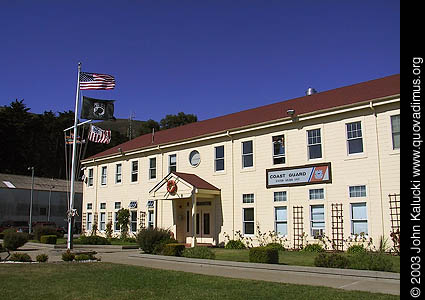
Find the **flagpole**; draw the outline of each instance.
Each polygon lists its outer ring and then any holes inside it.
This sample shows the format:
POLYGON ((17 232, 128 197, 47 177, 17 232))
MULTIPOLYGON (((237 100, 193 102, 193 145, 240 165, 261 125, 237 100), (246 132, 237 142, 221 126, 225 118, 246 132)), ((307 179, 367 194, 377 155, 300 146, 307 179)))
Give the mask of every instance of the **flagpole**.
POLYGON ((67 249, 70 250, 73 248, 73 234, 74 208, 74 203, 75 189, 74 191, 75 175, 76 164, 75 160, 77 143, 76 145, 77 135, 78 112, 79 102, 80 80, 81 65, 81 61, 78 64, 78 71, 77 88, 76 95, 75 106, 74 127, 73 125, 74 132, 72 150, 72 156, 71 177, 70 198, 69 202, 68 223, 67 249))

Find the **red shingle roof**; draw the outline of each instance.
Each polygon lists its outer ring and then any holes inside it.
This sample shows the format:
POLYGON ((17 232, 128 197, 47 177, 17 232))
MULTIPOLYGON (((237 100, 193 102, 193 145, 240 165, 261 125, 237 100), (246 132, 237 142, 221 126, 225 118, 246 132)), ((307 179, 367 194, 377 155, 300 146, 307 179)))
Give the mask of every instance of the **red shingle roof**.
POLYGON ((215 190, 219 191, 221 189, 219 189, 203 179, 194 174, 185 173, 177 172, 171 172, 196 188, 201 189, 211 190, 215 190))
POLYGON ((198 122, 189 124, 175 128, 156 132, 154 141, 152 144, 152 134, 146 134, 102 152, 88 158, 90 159, 108 156, 118 153, 118 148, 125 152, 148 147, 175 142, 222 132, 229 130, 280 119, 288 118, 287 109, 294 109, 297 115, 305 114, 327 109, 354 104, 371 100, 400 94, 400 73, 382 78, 348 86, 293 99, 267 105, 198 122))

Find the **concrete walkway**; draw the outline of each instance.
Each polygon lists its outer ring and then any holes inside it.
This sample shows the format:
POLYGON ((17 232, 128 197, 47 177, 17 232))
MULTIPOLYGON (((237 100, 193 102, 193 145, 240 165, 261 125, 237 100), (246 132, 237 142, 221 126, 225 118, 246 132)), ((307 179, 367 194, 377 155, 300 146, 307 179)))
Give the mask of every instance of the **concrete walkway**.
MULTIPOLYGON (((74 252, 94 250, 103 262, 107 262, 130 265, 187 272, 216 276, 296 284, 333 287, 348 290, 356 290, 388 294, 400 295, 400 274, 396 273, 369 271, 296 266, 260 264, 226 261, 211 260, 141 254, 139 249, 122 249, 118 247, 104 246, 83 246, 75 245, 74 252)), ((44 253, 49 255, 49 262, 59 262, 64 249, 55 249, 53 245, 47 245, 31 243, 27 243, 19 252, 27 252, 34 261, 37 254, 44 253)))

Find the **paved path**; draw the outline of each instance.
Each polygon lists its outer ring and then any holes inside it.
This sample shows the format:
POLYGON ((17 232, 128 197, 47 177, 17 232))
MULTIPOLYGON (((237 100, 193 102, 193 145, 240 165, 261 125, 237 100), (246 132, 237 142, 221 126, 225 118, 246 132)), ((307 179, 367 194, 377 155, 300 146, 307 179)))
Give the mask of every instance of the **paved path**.
MULTIPOLYGON (((348 290, 356 290, 388 294, 400 295, 400 273, 394 273, 357 270, 348 270, 324 268, 295 266, 259 264, 211 260, 180 258, 181 257, 175 257, 140 254, 140 250, 134 249, 119 249, 119 247, 87 247, 81 248, 76 246, 74 251, 94 250, 98 253, 96 256, 101 258, 103 262, 107 262, 171 270, 189 272, 200 274, 245 279, 260 280, 296 284, 323 286, 348 290)), ((28 253, 35 261, 35 256, 41 253, 45 253, 49 255, 49 262, 61 261, 61 255, 64 249, 54 249, 52 246, 27 243, 20 251, 28 253)))

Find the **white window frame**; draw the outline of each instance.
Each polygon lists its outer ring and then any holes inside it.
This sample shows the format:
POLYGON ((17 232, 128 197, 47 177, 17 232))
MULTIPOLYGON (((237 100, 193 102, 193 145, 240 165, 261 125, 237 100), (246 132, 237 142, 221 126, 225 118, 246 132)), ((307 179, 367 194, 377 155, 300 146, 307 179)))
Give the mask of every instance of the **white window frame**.
POLYGON ((276 191, 278 192, 274 192, 273 197, 273 202, 283 202, 287 201, 287 191, 276 191))
POLYGON ((130 179, 132 183, 134 183, 138 182, 139 174, 139 161, 137 160, 133 160, 135 161, 131 161, 131 170, 130 179), (135 179, 134 181, 134 177, 135 175, 135 179), (135 167, 136 165, 136 169, 135 167))
POLYGON ((241 144, 242 162, 242 169, 253 168, 254 166, 254 144, 253 140, 248 140, 246 141, 242 141, 241 144), (251 143, 252 152, 250 152, 244 153, 244 144, 246 143, 251 143), (252 157, 252 165, 248 166, 245 166, 245 159, 243 158, 250 156, 252 157))
POLYGON ((156 157, 153 157, 149 158, 149 175, 148 173, 149 180, 153 180, 156 179, 157 162, 157 161, 156 157), (152 162, 155 162, 155 166, 153 168, 152 166, 152 162), (153 175, 155 176, 152 176, 153 175))
POLYGON ((101 186, 103 186, 107 185, 107 166, 102 166, 101 169, 101 186))
POLYGON ((325 193, 324 188, 318 188, 316 189, 309 189, 309 200, 324 200, 325 198, 325 193))
POLYGON ((168 170, 170 174, 172 167, 176 168, 175 169, 174 171, 177 171, 177 154, 172 154, 168 155, 168 170), (173 165, 171 162, 171 158, 174 157, 175 157, 175 162, 173 165))
POLYGON ((400 121, 400 114, 396 114, 398 115, 394 115, 390 116, 390 124, 391 130, 392 148, 394 150, 400 150, 400 134, 401 136, 400 123, 399 126, 399 131, 394 132, 394 128, 393 123, 394 118, 398 117, 399 123, 400 121), (398 147, 395 147, 394 136, 397 135, 398 133, 399 139, 399 143, 398 147))
POLYGON ((155 228, 155 211, 153 209, 149 209, 148 212, 148 228, 155 228))
POLYGON ((356 198, 367 197, 367 189, 366 185, 352 185, 354 186, 349 186, 349 197, 352 198, 356 198))
POLYGON ((287 206, 275 206, 274 209, 274 229, 276 233, 280 236, 287 236, 288 234, 288 210, 287 206), (280 209, 284 209, 286 212, 286 218, 285 220, 277 219, 278 215, 277 211, 280 209), (281 234, 278 230, 278 224, 284 224, 286 228, 286 232, 285 234, 281 234))
POLYGON ((87 212, 87 219, 86 223, 87 227, 87 231, 91 231, 92 229, 93 215, 90 211, 88 214, 87 212))
POLYGON ((88 205, 86 206, 87 210, 92 210, 92 206, 93 207, 91 202, 86 204, 88 205))
POLYGON ((351 228, 351 233, 352 235, 356 235, 356 234, 360 235, 361 231, 360 233, 355 233, 354 231, 354 227, 355 223, 366 223, 366 228, 367 232, 364 232, 367 237, 368 233, 368 222, 367 203, 365 202, 358 202, 354 203, 350 203, 350 210, 351 228), (353 214, 353 207, 355 207, 356 206, 364 206, 365 211, 366 215, 366 218, 358 219, 354 219, 353 214))
POLYGON ((88 187, 93 187, 94 183, 94 170, 93 168, 89 168, 88 171, 88 187))
POLYGON ((119 164, 116 164, 115 181, 116 184, 121 184, 122 182, 122 163, 118 163, 119 164))
POLYGON ((134 233, 137 232, 137 210, 130 210, 130 232, 134 233), (135 223, 135 230, 132 229, 134 228, 132 228, 135 223), (135 221, 133 218, 133 213, 135 217, 135 221))
POLYGON ((323 157, 322 143, 322 139, 321 128, 315 128, 306 131, 307 133, 307 146, 308 158, 309 160, 313 160, 322 159, 323 157), (320 157, 316 157, 312 158, 311 155, 311 153, 310 148, 314 146, 320 146, 320 157), (313 134, 316 132, 320 133, 317 135, 313 134), (311 137, 310 134, 310 133, 312 133, 311 137))
MULTIPOLYGON (((322 229, 323 233, 323 235, 325 234, 326 222, 326 216, 325 218, 326 213, 324 204, 320 204, 316 205, 310 205, 310 233, 312 237, 314 237, 313 230, 314 229, 322 229), (315 219, 313 213, 313 209, 315 208, 323 208, 323 219, 315 219), (323 225, 321 226, 317 226, 316 224, 318 223, 323 223, 323 225)), ((317 214, 318 213, 314 214, 317 215, 317 214)))
POLYGON ((102 232, 106 230, 106 212, 100 212, 99 223, 99 230, 102 232), (103 219, 102 217, 103 215, 103 219))
POLYGON ((243 207, 242 210, 242 224, 243 234, 247 236, 251 236, 255 235, 255 208, 253 207, 243 207), (253 211, 253 220, 245 220, 245 210, 247 210, 248 209, 252 209, 253 211), (246 233, 245 226, 246 223, 252 223, 253 225, 253 233, 246 233))
POLYGON ((114 222, 113 226, 114 232, 120 232, 121 230, 119 227, 117 230, 118 222, 117 218, 118 210, 114 212, 114 222))
POLYGON ((214 146, 214 171, 217 172, 224 172, 225 170, 225 152, 224 145, 214 146), (221 157, 217 157, 217 150, 218 148, 222 148, 223 150, 223 156, 221 157), (217 168, 217 163, 220 161, 224 162, 223 163, 223 169, 219 170, 217 168))
POLYGON ((283 134, 279 134, 281 135, 272 136, 272 159, 273 165, 281 165, 286 163, 286 154, 285 139, 285 135, 283 134), (283 152, 283 154, 275 154, 275 144, 278 144, 279 142, 282 146, 283 152), (275 163, 275 159, 282 159, 283 157, 283 162, 281 162, 275 163), (280 139, 277 139, 281 137, 281 141, 280 139))
POLYGON ((101 204, 100 202, 100 209, 106 209, 106 202, 102 202, 101 204), (104 207, 101 206, 105 205, 104 206, 104 207))
POLYGON ((363 154, 365 151, 365 147, 363 139, 362 121, 353 121, 355 122, 350 122, 345 124, 346 132, 347 150, 347 154, 350 155, 356 155, 363 154), (350 153, 350 142, 352 141, 359 140, 357 139, 361 139, 362 150, 363 151, 350 153), (349 130, 349 126, 354 126, 354 124, 359 125, 358 127, 353 130, 349 130), (350 137, 351 134, 355 135, 354 137, 350 137))
POLYGON ((255 200, 255 196, 254 193, 249 193, 245 194, 242 194, 242 203, 245 204, 253 204, 255 200))

